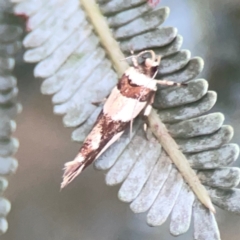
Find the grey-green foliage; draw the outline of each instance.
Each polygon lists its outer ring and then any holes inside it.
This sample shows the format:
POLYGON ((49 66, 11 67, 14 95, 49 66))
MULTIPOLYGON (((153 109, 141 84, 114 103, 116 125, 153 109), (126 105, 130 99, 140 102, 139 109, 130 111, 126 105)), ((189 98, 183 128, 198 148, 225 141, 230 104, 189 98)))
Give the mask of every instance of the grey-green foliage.
POLYGON ((21 105, 17 103, 16 97, 18 93, 17 80, 12 73, 15 63, 14 55, 21 49, 21 42, 20 38, 22 34, 22 29, 18 26, 11 24, 11 19, 8 14, 12 11, 12 5, 9 1, 5 0, 0 2, 0 176, 0 191, 1 195, 0 200, 0 235, 6 232, 8 228, 8 223, 6 218, 11 208, 11 203, 7 199, 3 197, 4 192, 8 186, 7 176, 15 172, 18 166, 18 162, 13 156, 17 150, 19 144, 17 139, 11 136, 17 127, 14 119, 21 110, 21 105))
MULTIPOLYGON (((206 80, 197 78, 203 68, 203 60, 198 57, 191 58, 189 50, 180 50, 183 39, 174 27, 160 27, 169 14, 169 8, 163 8, 152 10, 144 0, 125 1, 121 0, 103 0, 98 2, 102 12, 105 16, 122 51, 128 55, 131 48, 138 52, 145 49, 154 49, 156 53, 162 55, 162 63, 159 69, 158 78, 190 83, 184 88, 175 87, 167 88, 159 88, 154 105, 158 110, 159 116, 166 125, 204 184, 208 189, 214 203, 221 208, 234 212, 239 212, 239 195, 236 187, 240 181, 239 169, 227 166, 237 159, 239 152, 239 147, 235 144, 229 143, 233 135, 233 129, 229 126, 223 125, 224 117, 222 113, 206 114, 214 105, 217 99, 217 93, 208 90, 208 84, 206 80)), ((42 6, 40 1, 36 4, 29 0, 15 6, 15 12, 31 16, 28 21, 28 27, 32 30, 25 38, 23 42, 26 48, 32 48, 25 52, 24 58, 28 62, 38 62, 34 71, 35 76, 44 79, 41 88, 42 94, 53 94, 54 113, 63 115, 63 124, 68 127, 77 127, 72 134, 73 141, 82 142, 92 127, 101 108, 90 104, 106 97, 117 81, 117 76, 113 70, 104 50, 101 46, 78 0, 70 0, 59 6, 49 2, 42 6), (44 18, 39 13, 45 13, 44 18)), ((106 182, 109 186, 122 183, 118 196, 120 200, 131 203, 130 207, 135 212, 147 212, 147 223, 152 226, 162 225, 171 213, 170 232, 174 235, 182 234, 189 229, 192 215, 194 216, 194 239, 221 239, 214 215, 207 210, 196 200, 194 195, 159 144, 154 139, 147 141, 144 137, 141 120, 136 120, 133 127, 133 134, 129 137, 128 131, 96 161, 94 165, 99 170, 109 170, 106 175, 106 182)))

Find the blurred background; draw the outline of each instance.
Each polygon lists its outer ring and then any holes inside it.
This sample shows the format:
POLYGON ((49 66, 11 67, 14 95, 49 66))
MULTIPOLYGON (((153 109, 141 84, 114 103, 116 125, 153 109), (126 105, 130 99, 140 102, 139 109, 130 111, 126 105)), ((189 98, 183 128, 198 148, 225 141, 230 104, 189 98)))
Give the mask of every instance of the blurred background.
MULTIPOLYGON (((104 173, 96 171, 91 166, 63 191, 59 192, 62 173, 62 169, 64 162, 72 160, 79 148, 79 144, 70 142, 71 130, 63 127, 61 117, 53 115, 51 98, 40 94, 40 80, 33 79, 33 66, 19 61, 15 69, 15 74, 18 78, 19 94, 19 99, 23 106, 23 112, 18 116, 16 136, 20 142, 20 147, 16 156, 19 162, 19 167, 17 173, 11 177, 9 187, 5 194, 12 204, 12 209, 8 217, 9 229, 7 233, 0 237, 4 240, 57 240, 76 239, 91 240, 95 239, 102 240, 170 240, 175 239, 184 240, 193 239, 191 231, 182 236, 175 238, 169 234, 169 222, 160 227, 152 228, 148 227, 145 222, 146 216, 142 214, 137 215, 132 213, 127 204, 120 202, 117 198, 118 187, 107 187, 104 182, 104 173)), ((205 62, 205 68, 200 77, 209 80, 209 89, 218 92, 218 102, 212 111, 221 111, 226 117, 225 123, 233 126, 236 133, 232 142, 240 143, 240 0, 203 0, 199 1, 191 0, 162 0, 161 5, 170 7, 171 13, 164 25, 177 27, 179 32, 184 38, 183 49, 188 49, 192 52, 192 56, 201 56, 205 62)), ((216 215, 221 234, 223 240, 239 240, 240 232, 240 216, 222 211, 218 209, 216 215)), ((240 166, 239 159, 235 165, 240 166)))

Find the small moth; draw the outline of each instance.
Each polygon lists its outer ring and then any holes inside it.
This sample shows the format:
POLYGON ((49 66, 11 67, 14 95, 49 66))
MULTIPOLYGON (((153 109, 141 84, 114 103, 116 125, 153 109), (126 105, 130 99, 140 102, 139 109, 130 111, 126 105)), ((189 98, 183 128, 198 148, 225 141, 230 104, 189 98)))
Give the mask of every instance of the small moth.
POLYGON ((158 80, 154 79, 157 74, 161 59, 161 57, 156 55, 153 50, 148 50, 141 52, 137 55, 133 55, 128 58, 132 58, 133 65, 127 69, 115 87, 114 87, 104 105, 96 121, 92 130, 85 140, 78 154, 73 161, 65 163, 64 169, 63 180, 61 186, 63 188, 76 178, 80 173, 103 153, 111 145, 122 135, 124 131, 129 125, 131 126, 133 120, 142 112, 144 116, 148 116, 150 114, 155 95, 157 88, 157 84, 167 85, 169 86, 176 85, 180 86, 182 84, 164 80, 158 80), (143 57, 147 54, 152 56, 150 57, 143 57))

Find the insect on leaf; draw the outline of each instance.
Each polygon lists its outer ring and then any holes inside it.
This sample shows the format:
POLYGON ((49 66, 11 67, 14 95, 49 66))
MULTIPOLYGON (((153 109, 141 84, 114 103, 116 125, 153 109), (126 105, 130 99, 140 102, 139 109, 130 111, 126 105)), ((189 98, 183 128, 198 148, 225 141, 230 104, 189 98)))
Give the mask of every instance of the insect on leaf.
MULTIPOLYGON (((238 145, 229 143, 233 134, 233 129, 229 126, 223 125, 224 116, 220 113, 206 114, 214 106, 217 96, 215 92, 208 90, 208 82, 203 79, 196 79, 203 69, 203 60, 198 57, 191 58, 190 52, 186 50, 180 50, 183 39, 174 27, 162 27, 161 25, 168 16, 170 11, 167 7, 152 9, 147 1, 140 0, 128 1, 116 0, 110 1, 104 0, 98 1, 100 11, 94 1, 80 1, 75 0, 63 1, 48 1, 45 5, 35 4, 30 0, 15 5, 15 12, 29 16, 28 25, 32 31, 24 39, 25 48, 31 48, 26 51, 24 57, 27 62, 37 62, 34 72, 35 76, 43 79, 41 90, 43 94, 53 95, 52 100, 55 114, 63 115, 63 124, 68 127, 76 127, 71 137, 75 141, 82 142, 91 130, 101 110, 101 106, 95 106, 91 102, 98 102, 108 96, 111 90, 117 83, 119 77, 127 70, 127 63, 121 60, 128 55, 132 47, 136 55, 143 50, 153 49, 156 54, 162 57, 156 78, 160 80, 169 80, 178 83, 189 83, 184 89, 177 86, 165 88, 159 88, 156 94, 154 105, 157 118, 163 122, 167 128, 170 136, 176 143, 181 153, 188 159, 189 163, 208 190, 214 204, 226 210, 238 212, 239 208, 238 204, 229 205, 225 202, 226 198, 235 204, 238 195, 236 187, 239 182, 239 170, 235 172, 234 177, 229 178, 227 173, 235 171, 229 165, 236 160, 239 153, 238 145), (108 36, 110 26, 113 38, 108 36), (230 191, 223 186, 234 188, 230 191)), ((164 223, 171 213, 170 230, 173 235, 179 235, 185 233, 189 228, 192 215, 194 216, 194 236, 199 239, 220 239, 219 231, 213 213, 206 209, 198 200, 184 180, 186 177, 172 164, 173 156, 169 156, 164 142, 148 141, 144 136, 141 120, 137 119, 134 123, 131 138, 128 131, 121 136, 120 140, 111 145, 93 164, 97 169, 108 170, 106 177, 107 185, 121 184, 118 195, 120 200, 130 203, 131 209, 135 212, 147 212, 147 223, 152 226, 158 226, 164 223), (201 231, 198 224, 201 218, 208 225, 205 231, 201 231)), ((153 124, 152 129, 157 126, 153 124)))

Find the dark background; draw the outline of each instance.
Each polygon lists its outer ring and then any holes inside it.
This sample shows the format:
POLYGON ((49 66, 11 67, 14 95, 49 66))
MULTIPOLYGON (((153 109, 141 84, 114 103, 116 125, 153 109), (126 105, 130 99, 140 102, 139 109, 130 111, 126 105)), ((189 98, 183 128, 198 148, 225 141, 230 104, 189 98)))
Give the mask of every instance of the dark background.
MULTIPOLYGON (((34 79, 32 74, 34 66, 19 62, 14 73, 18 76, 19 94, 19 99, 23 106, 23 113, 18 116, 16 136, 20 142, 20 147, 16 157, 19 161, 19 167, 17 173, 11 177, 9 186, 6 195, 12 204, 12 209, 8 217, 9 229, 7 233, 1 237, 4 240, 57 240, 76 239, 91 240, 95 239, 102 240, 168 240, 175 239, 169 233, 169 222, 160 227, 154 228, 148 227, 145 222, 145 214, 136 215, 132 213, 127 204, 121 203, 117 198, 118 187, 107 187, 104 182, 104 173, 96 171, 90 167, 68 187, 61 192, 59 190, 61 179, 63 163, 73 159, 80 146, 70 141, 71 130, 63 127, 61 117, 53 115, 51 102, 50 98, 40 94, 40 87, 41 81, 34 79)), ((169 18, 164 25, 177 27, 184 40, 183 49, 188 49, 192 52, 192 56, 201 56, 205 62, 205 69, 200 77, 208 80, 210 85, 208 89, 218 91, 218 102, 212 111, 221 111, 226 117, 225 124, 231 124, 236 132, 233 141, 240 144, 240 14, 240 0, 224 0, 162 0, 161 5, 170 7, 171 13, 169 18)), ((222 237, 222 240, 239 240, 240 232, 240 216, 223 211, 218 209, 216 215, 222 237)), ((181 240, 193 239, 192 231, 176 239, 181 240)), ((239 166, 239 161, 235 164, 239 166)))

